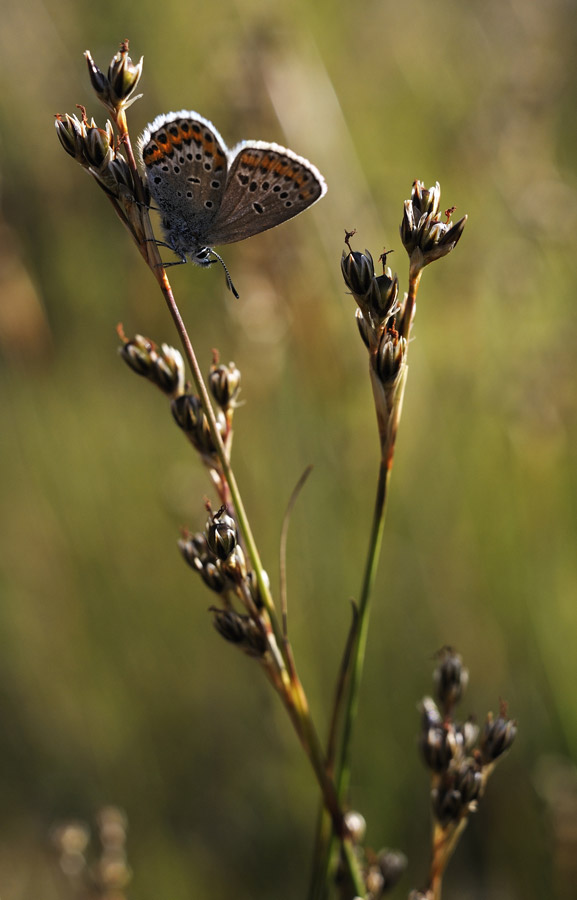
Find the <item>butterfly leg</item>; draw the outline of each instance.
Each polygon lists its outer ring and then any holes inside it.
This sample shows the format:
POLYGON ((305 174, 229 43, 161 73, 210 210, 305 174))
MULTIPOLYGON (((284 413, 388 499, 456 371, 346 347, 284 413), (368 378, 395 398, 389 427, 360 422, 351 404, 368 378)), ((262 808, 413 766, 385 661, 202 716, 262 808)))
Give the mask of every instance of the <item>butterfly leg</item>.
POLYGON ((164 247, 169 249, 181 257, 178 261, 170 262, 164 262, 158 263, 156 267, 160 267, 165 268, 173 266, 187 263, 187 260, 184 254, 180 253, 173 248, 170 244, 156 239, 157 238, 150 238, 145 240, 145 242, 150 242, 155 243, 157 247, 164 247))

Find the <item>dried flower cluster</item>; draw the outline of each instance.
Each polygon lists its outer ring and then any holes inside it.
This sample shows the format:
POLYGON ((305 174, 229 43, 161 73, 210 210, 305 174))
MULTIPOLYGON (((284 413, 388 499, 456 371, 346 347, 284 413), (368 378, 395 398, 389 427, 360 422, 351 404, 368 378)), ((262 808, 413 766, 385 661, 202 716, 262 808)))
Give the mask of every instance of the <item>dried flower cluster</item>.
POLYGON ((55 120, 57 135, 65 151, 75 159, 95 180, 98 185, 107 195, 119 217, 134 239, 141 253, 152 266, 161 264, 148 216, 149 192, 135 164, 126 121, 126 109, 142 95, 135 96, 134 92, 142 74, 143 60, 135 65, 130 58, 128 41, 122 41, 119 52, 112 58, 106 75, 96 66, 89 52, 85 54, 92 86, 100 102, 106 107, 112 118, 107 121, 104 128, 98 126, 93 118, 89 121, 85 108, 78 105, 81 115, 57 114, 55 120))
POLYGON ((409 290, 399 301, 399 279, 386 264, 387 252, 380 256, 383 269, 382 274, 376 275, 372 256, 368 250, 363 253, 352 250, 349 242, 355 232, 346 232, 345 241, 349 251, 343 251, 341 265, 343 277, 358 306, 356 317, 360 335, 369 353, 371 382, 375 401, 382 456, 388 469, 392 466, 395 441, 402 406, 409 335, 415 310, 416 294, 422 271, 427 264, 448 254, 455 247, 463 232, 467 219, 466 215, 454 224, 449 220, 452 209, 446 212, 447 222, 443 222, 439 212, 440 198, 439 183, 427 190, 419 180, 413 184, 411 198, 405 202, 403 219, 400 229, 402 241, 410 259, 409 290))
POLYGON ((506 716, 506 704, 502 704, 499 716, 495 719, 490 712, 481 731, 471 718, 462 723, 455 719, 455 708, 460 701, 468 683, 468 673, 459 654, 447 646, 439 654, 439 663, 434 675, 436 700, 426 696, 421 703, 421 731, 419 743, 424 762, 431 772, 431 799, 434 825, 433 832, 433 856, 427 890, 422 896, 429 898, 436 897, 442 875, 470 814, 475 812, 485 789, 487 781, 497 761, 511 746, 516 736, 517 724, 506 716))

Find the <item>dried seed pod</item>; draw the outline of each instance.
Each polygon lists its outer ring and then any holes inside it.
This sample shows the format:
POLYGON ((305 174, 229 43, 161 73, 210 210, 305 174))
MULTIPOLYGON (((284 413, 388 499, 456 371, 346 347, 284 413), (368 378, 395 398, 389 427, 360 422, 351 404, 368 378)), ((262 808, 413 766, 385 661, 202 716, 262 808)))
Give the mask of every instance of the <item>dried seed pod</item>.
POLYGON ((469 674, 467 669, 463 666, 462 658, 453 648, 446 646, 439 653, 439 663, 434 673, 434 681, 436 689, 437 699, 445 715, 449 715, 461 699, 468 683, 469 674))
POLYGON ((480 742, 481 757, 484 764, 492 763, 511 747, 517 732, 517 725, 515 721, 506 717, 506 711, 504 703, 500 715, 495 719, 492 713, 488 713, 486 721, 481 733, 480 742))
POLYGON ((240 388, 241 373, 234 363, 235 362, 231 362, 227 365, 214 363, 211 367, 208 378, 208 385, 214 399, 220 408, 225 412, 234 407, 240 388))
POLYGON ((214 555, 219 559, 224 561, 228 559, 236 548, 238 541, 238 534, 235 519, 226 512, 226 507, 224 507, 215 514, 210 516, 207 522, 206 529, 206 538, 208 546, 214 555))
POLYGON ((415 181, 412 188, 411 198, 405 201, 403 219, 400 229, 401 238, 404 246, 411 259, 411 264, 420 269, 431 262, 446 255, 455 247, 461 236, 467 220, 467 215, 454 224, 450 219, 444 223, 439 212, 440 198, 440 188, 439 184, 427 189, 421 181, 415 181))
POLYGON ((266 640, 258 624, 249 616, 239 614, 232 610, 224 610, 213 607, 210 611, 214 614, 213 623, 216 629, 226 640, 239 646, 249 655, 255 657, 262 657, 267 649, 266 640))

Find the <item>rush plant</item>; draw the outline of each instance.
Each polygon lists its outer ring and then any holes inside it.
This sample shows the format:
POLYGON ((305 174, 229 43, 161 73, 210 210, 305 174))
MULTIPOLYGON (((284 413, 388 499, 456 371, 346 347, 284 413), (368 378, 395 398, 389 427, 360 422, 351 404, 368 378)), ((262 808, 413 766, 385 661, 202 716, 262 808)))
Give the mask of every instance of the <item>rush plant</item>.
MULTIPOLYGON (((450 254, 462 236, 467 217, 452 222, 453 208, 442 212, 440 187, 415 182, 403 210, 399 236, 408 256, 408 290, 401 294, 398 279, 387 264, 387 253, 380 255, 378 274, 371 253, 352 249, 353 232, 347 232, 340 265, 343 279, 356 305, 356 325, 366 351, 379 440, 375 501, 360 588, 337 677, 327 739, 320 737, 299 672, 288 625, 285 568, 287 516, 282 531, 280 589, 275 598, 262 563, 232 464, 234 418, 237 414, 241 373, 234 363, 223 364, 215 352, 206 381, 175 298, 149 218, 151 204, 148 186, 136 163, 126 113, 142 74, 142 60, 134 65, 125 41, 104 74, 86 53, 92 87, 111 118, 101 127, 80 107, 80 115, 56 115, 56 131, 64 148, 92 177, 131 236, 162 293, 183 351, 138 334, 128 338, 120 328, 120 354, 130 369, 160 390, 174 419, 207 472, 216 502, 206 504, 206 527, 200 532, 183 532, 178 543, 184 559, 214 596, 210 612, 217 633, 256 662, 282 703, 311 766, 321 798, 308 898, 318 900, 337 894, 343 900, 376 900, 395 886, 406 865, 403 853, 387 850, 375 854, 364 846, 364 818, 351 807, 351 741, 355 725, 370 619, 370 608, 383 536, 386 505, 407 376, 407 361, 419 287, 425 267, 450 254)), ((479 730, 472 721, 458 722, 454 713, 467 684, 467 672, 458 653, 448 647, 440 651, 435 676, 435 696, 422 701, 420 748, 430 774, 433 824, 431 865, 425 885, 410 897, 439 900, 446 866, 499 758, 512 744, 516 730, 503 704, 497 717, 490 716, 479 730)), ((307 471, 293 494, 289 510, 306 477, 307 471)))

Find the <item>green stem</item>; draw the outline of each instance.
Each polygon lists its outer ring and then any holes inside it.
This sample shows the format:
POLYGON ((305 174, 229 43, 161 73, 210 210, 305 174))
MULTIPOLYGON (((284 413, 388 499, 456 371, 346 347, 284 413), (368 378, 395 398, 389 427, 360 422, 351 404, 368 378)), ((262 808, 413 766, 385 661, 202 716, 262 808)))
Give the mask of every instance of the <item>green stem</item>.
MULTIPOLYGON (((385 520, 389 481, 393 463, 397 431, 401 413, 407 370, 406 356, 391 405, 384 411, 382 389, 376 382, 373 370, 371 374, 381 441, 381 456, 372 524, 359 602, 357 632, 352 654, 351 669, 345 698, 340 748, 335 771, 335 785, 340 809, 344 808, 347 798, 350 781, 352 736, 358 708, 359 696, 366 650, 370 613, 370 602, 379 561, 385 520)), ((326 895, 334 873, 336 850, 336 837, 325 812, 321 811, 318 822, 313 872, 309 893, 309 900, 322 900, 326 895)), ((409 290, 405 300, 401 336, 408 340, 414 316, 417 295, 421 274, 420 268, 409 272, 409 290)))
POLYGON ((350 677, 344 711, 341 745, 337 764, 336 785, 341 805, 347 795, 350 779, 350 751, 353 728, 357 712, 360 686, 364 664, 370 615, 370 602, 380 556, 385 517, 388 488, 391 468, 384 459, 380 464, 372 525, 358 611, 358 630, 353 655, 350 677))
MULTIPOLYGON (((336 768, 336 790, 341 808, 347 795, 350 779, 350 749, 354 724, 358 707, 359 692, 364 663, 368 632, 371 595, 380 556, 386 509, 387 491, 391 469, 383 458, 380 464, 372 524, 358 609, 358 625, 352 657, 352 663, 344 707, 342 737, 336 768)), ((311 900, 320 900, 325 894, 333 870, 336 845, 334 831, 329 830, 325 814, 320 822, 318 844, 318 866, 314 873, 309 896, 311 900)))
POLYGON ((264 604, 268 612, 278 647, 283 655, 278 668, 283 688, 281 694, 297 732, 307 753, 323 795, 325 806, 331 817, 333 834, 337 834, 342 843, 348 872, 358 894, 364 891, 363 879, 346 830, 335 784, 328 774, 322 746, 313 724, 304 692, 295 672, 290 680, 288 673, 292 667, 286 667, 287 641, 281 630, 268 586, 263 575, 263 568, 231 465, 217 425, 213 409, 192 344, 174 297, 164 269, 159 269, 157 278, 183 345, 197 391, 199 395, 235 509, 240 529, 244 537, 248 554, 256 574, 264 604))

